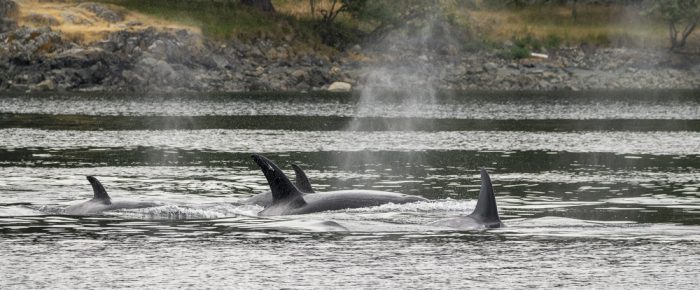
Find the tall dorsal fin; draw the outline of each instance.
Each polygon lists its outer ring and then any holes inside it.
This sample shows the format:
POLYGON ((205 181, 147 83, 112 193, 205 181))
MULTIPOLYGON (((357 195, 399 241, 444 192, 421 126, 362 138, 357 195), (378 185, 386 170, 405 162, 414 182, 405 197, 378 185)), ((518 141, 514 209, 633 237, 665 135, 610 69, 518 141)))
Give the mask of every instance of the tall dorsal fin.
POLYGON ((479 197, 476 206, 474 210, 469 216, 476 218, 486 223, 500 223, 500 219, 498 213, 493 187, 489 175, 485 169, 481 167, 481 187, 479 197))
POLYGON ((295 172, 295 182, 297 187, 301 192, 306 193, 313 193, 315 192, 312 187, 308 178, 305 173, 298 165, 294 164, 292 164, 292 166, 295 172))
POLYGON ((100 200, 108 202, 110 202, 111 198, 110 197, 107 193, 103 185, 93 176, 87 176, 87 180, 91 183, 93 189, 94 195, 93 199, 100 200))
POLYGON ((297 207, 302 206, 306 204, 302 196, 302 194, 292 183, 280 168, 270 160, 261 155, 255 154, 251 156, 261 169, 267 180, 271 190, 273 199, 272 205, 283 203, 291 204, 297 207))

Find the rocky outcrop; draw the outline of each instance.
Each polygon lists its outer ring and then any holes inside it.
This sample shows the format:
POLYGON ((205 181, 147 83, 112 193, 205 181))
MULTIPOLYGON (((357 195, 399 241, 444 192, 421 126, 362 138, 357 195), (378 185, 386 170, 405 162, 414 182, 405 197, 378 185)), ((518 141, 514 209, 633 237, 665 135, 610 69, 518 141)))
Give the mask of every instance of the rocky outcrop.
POLYGON ((507 90, 566 90, 628 88, 700 88, 700 60, 692 57, 672 55, 662 52, 615 48, 590 49, 580 48, 551 49, 548 60, 534 59, 516 60, 506 60, 490 54, 462 58, 456 72, 446 79, 442 86, 454 89, 482 89, 490 87, 507 90))
MULTIPOLYGON (((59 90, 164 92, 181 91, 202 92, 225 91, 300 91, 323 90, 344 91, 363 88, 372 78, 381 74, 372 75, 370 68, 379 64, 386 74, 400 73, 413 70, 425 70, 425 76, 438 89, 565 90, 616 88, 700 88, 700 61, 690 56, 677 56, 656 52, 626 49, 563 48, 547 51, 548 59, 507 60, 493 52, 483 51, 466 53, 444 52, 429 53, 409 51, 395 51, 385 54, 374 51, 364 51, 359 47, 330 56, 310 50, 294 49, 289 44, 262 38, 244 42, 235 40, 223 42, 204 39, 201 35, 185 30, 160 30, 153 28, 138 30, 122 30, 111 33, 104 40, 89 44, 74 43, 51 29, 21 27, 0 33, 0 86, 0 90, 59 90), (417 63, 414 67, 406 67, 407 63, 417 63), (428 68, 419 66, 429 64, 428 68)), ((95 7, 95 13, 111 14, 95 7)), ((6 0, 0 0, 0 4, 13 2, 6 0)))
POLYGON ((19 90, 38 89, 38 84, 50 79, 54 86, 43 83, 40 89, 73 90, 155 91, 262 91, 284 90, 305 91, 326 89, 334 80, 351 80, 351 76, 342 71, 340 60, 314 54, 293 52, 287 44, 261 39, 246 43, 238 41, 222 42, 207 41, 198 34, 185 30, 161 31, 153 28, 135 31, 123 30, 112 33, 105 40, 89 45, 81 45, 62 39, 61 34, 48 28, 36 29, 23 27, 13 31, 0 34, 0 41, 9 45, 0 46, 0 89, 15 89, 19 90))
POLYGON ((78 7, 84 9, 93 13, 99 18, 104 20, 110 23, 115 23, 123 21, 124 19, 123 15, 117 12, 102 4, 91 2, 86 2, 78 5, 78 7))

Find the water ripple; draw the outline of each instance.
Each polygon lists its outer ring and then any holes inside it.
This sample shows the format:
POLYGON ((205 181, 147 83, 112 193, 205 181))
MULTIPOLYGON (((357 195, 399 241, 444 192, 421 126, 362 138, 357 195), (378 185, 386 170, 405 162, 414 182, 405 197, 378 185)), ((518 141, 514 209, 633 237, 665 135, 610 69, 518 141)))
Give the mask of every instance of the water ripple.
POLYGON ((530 151, 534 150, 580 152, 612 152, 620 154, 670 154, 679 155, 700 154, 700 132, 607 132, 603 131, 587 132, 544 132, 498 131, 401 132, 394 131, 374 132, 256 130, 194 130, 134 131, 62 131, 27 129, 0 129, 0 148, 23 148, 28 145, 56 149, 85 148, 112 148, 116 147, 131 148, 142 146, 161 148, 234 152, 303 152, 326 151, 378 151, 382 150, 405 151, 443 150, 530 151))

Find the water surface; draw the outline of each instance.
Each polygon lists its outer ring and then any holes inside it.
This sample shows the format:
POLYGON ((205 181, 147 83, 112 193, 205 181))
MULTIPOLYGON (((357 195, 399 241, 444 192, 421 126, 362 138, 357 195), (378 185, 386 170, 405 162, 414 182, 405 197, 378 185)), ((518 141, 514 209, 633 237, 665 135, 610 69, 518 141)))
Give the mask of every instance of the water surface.
POLYGON ((373 288, 556 287, 579 288, 664 288, 695 289, 700 283, 700 156, 700 99, 681 92, 664 91, 645 96, 499 96, 495 94, 451 96, 418 111, 389 102, 370 110, 357 107, 355 98, 342 95, 298 96, 283 95, 172 97, 75 95, 12 95, 0 97, 0 240, 0 288, 173 288, 373 288), (268 190, 265 180, 250 158, 251 153, 263 153, 291 173, 292 162, 304 167, 316 190, 373 189, 420 195, 431 201, 285 217, 258 217, 259 206, 241 204, 247 197, 268 190), (473 209, 479 188, 478 169, 483 166, 490 170, 505 228, 487 230, 458 231, 429 225, 436 220, 468 214, 473 209), (65 207, 89 199, 93 193, 84 175, 97 175, 114 200, 149 200, 162 204, 152 208, 113 211, 89 218, 63 215, 65 207), (347 131, 357 117, 380 124, 347 131))

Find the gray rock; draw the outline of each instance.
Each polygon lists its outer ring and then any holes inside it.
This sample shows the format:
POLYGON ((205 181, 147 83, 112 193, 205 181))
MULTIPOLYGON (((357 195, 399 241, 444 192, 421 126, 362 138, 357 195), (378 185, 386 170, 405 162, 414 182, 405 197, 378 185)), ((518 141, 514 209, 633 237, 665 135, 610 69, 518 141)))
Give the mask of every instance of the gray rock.
POLYGON ((321 86, 329 84, 331 79, 328 68, 320 68, 316 67, 318 68, 312 68, 308 73, 310 82, 311 81, 317 83, 317 86, 321 86))
POLYGON ((487 72, 494 72, 498 69, 498 65, 492 62, 487 62, 487 63, 483 65, 483 69, 487 72))
POLYGON ((266 55, 268 59, 273 60, 278 58, 279 57, 278 52, 275 48, 271 48, 267 51, 266 55))
POLYGON ((294 71, 293 71, 291 75, 296 79, 300 81, 305 79, 307 75, 306 71, 302 69, 298 69, 294 71))
POLYGON ((252 74, 256 77, 260 77, 264 74, 265 70, 262 66, 258 66, 252 74))
POLYGON ((54 81, 51 79, 47 79, 37 84, 36 85, 36 89, 43 91, 52 91, 56 89, 56 85, 54 81))
POLYGON ((142 22, 138 21, 132 21, 134 20, 130 21, 125 24, 127 27, 142 26, 143 24, 142 22))
POLYGON ((229 66, 230 64, 228 60, 223 56, 222 55, 214 54, 211 59, 215 64, 217 68, 223 69, 229 66))
POLYGON ((484 72, 484 68, 480 66, 476 67, 475 67, 467 69, 466 72, 468 74, 480 74, 484 72))
POLYGON ((159 59, 153 68, 154 77, 156 81, 163 83, 169 83, 177 79, 178 75, 171 65, 164 61, 159 59))
POLYGON ((557 78, 562 74, 560 74, 555 71, 545 71, 542 73, 542 77, 548 79, 557 78))
POLYGON ((167 55, 169 48, 166 46, 168 46, 163 40, 157 39, 147 48, 148 51, 158 56, 166 57, 165 56, 167 55))
POLYGON ((59 21, 54 17, 50 15, 35 13, 31 13, 21 18, 23 19, 22 20, 26 21, 38 26, 55 26, 59 25, 59 21))
POLYGON ((342 82, 334 82, 328 87, 328 91, 335 92, 348 92, 352 89, 352 85, 348 83, 342 82))
POLYGON ((93 22, 86 18, 80 15, 73 13, 69 11, 64 11, 61 13, 61 17, 66 21, 72 24, 81 25, 89 25, 93 24, 93 22))
POLYGON ((294 89, 295 91, 302 92, 307 92, 312 88, 309 85, 303 82, 301 82, 295 86, 294 89))
POLYGON ((151 67, 155 67, 158 62, 158 60, 152 57, 144 57, 139 61, 139 65, 140 65, 151 68, 151 67))
POLYGON ((109 8, 105 5, 97 3, 91 2, 86 2, 78 5, 78 7, 89 11, 93 13, 98 17, 106 21, 111 23, 115 23, 120 22, 124 20, 123 16, 109 8))

